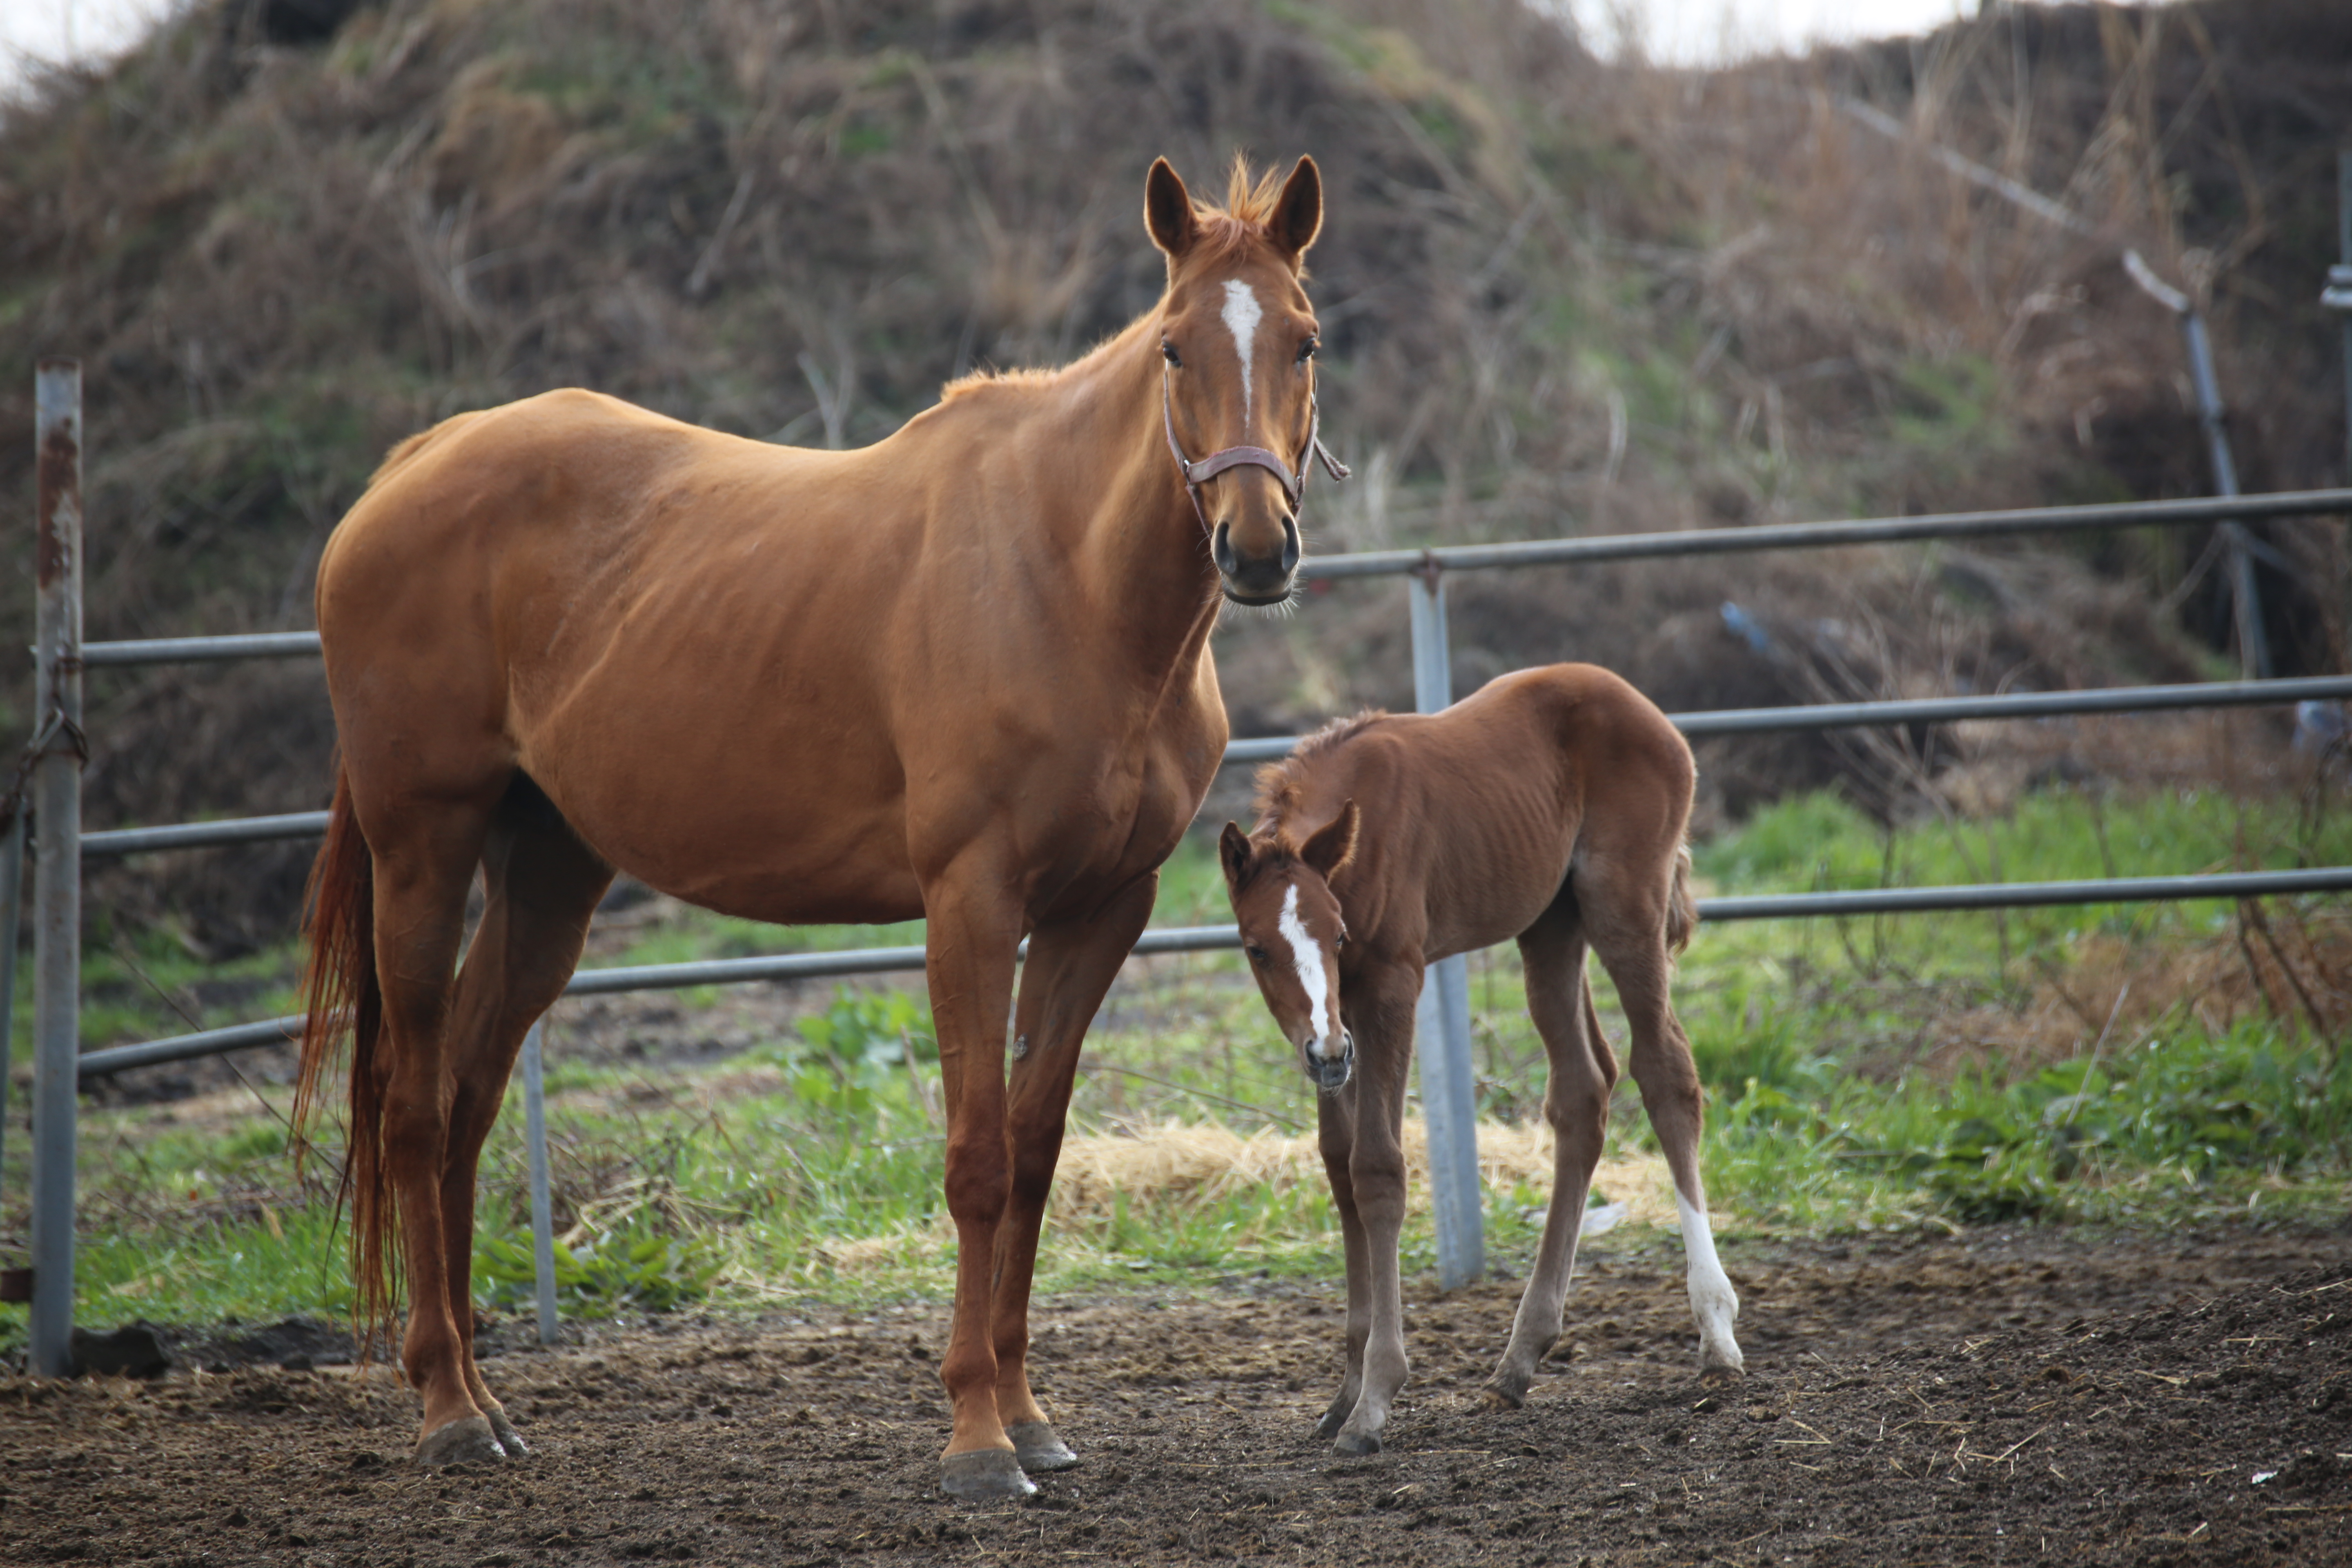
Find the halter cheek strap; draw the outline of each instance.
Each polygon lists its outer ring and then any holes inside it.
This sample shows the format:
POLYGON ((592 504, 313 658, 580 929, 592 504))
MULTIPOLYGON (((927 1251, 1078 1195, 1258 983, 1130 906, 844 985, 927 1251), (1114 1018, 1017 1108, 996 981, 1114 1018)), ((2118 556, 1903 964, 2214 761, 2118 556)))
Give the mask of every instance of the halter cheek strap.
POLYGON ((1173 428, 1171 399, 1167 376, 1163 371, 1163 426, 1168 445, 1204 529, 1209 526, 1199 489, 1207 480, 1233 468, 1247 465, 1262 467, 1274 473, 1281 482, 1295 515, 1301 508, 1306 479, 1312 461, 1319 459, 1335 482, 1350 478, 1351 468, 1337 460, 1319 439, 1319 401, 1310 395, 1310 426, 1307 445, 1296 471, 1277 454, 1265 447, 1244 445, 1224 448, 1195 461, 1185 457, 1173 428))

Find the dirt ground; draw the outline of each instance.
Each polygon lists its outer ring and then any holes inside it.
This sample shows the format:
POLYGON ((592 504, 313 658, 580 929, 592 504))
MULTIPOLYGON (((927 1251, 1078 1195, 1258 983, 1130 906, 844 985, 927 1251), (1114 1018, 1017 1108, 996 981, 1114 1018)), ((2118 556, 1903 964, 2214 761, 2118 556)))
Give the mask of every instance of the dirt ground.
POLYGON ((1676 1249, 1613 1233, 1589 1242, 1566 1332, 1523 1412, 1486 1413, 1475 1392, 1508 1325, 1516 1281, 1410 1299, 1413 1376, 1381 1456, 1339 1459, 1309 1430, 1336 1375, 1340 1321, 1335 1287, 1204 1275, 1193 1289, 1047 1300, 1038 1313, 1037 1383, 1083 1462, 1023 1505, 958 1505, 933 1490, 945 1424, 936 1367, 946 1312, 931 1304, 740 1322, 686 1319, 568 1328, 565 1345, 543 1352, 511 1320, 486 1332, 487 1371, 537 1449, 521 1462, 428 1473, 408 1465, 414 1399, 381 1368, 358 1374, 299 1330, 182 1342, 184 1366, 161 1378, 0 1383, 0 1561, 236 1564, 825 1563, 1282 1561, 1436 1564, 2352 1563, 2352 1232, 2242 1229, 2164 1238, 2027 1230, 1728 1248, 1751 1375, 1728 1393, 1699 1386, 1676 1249))

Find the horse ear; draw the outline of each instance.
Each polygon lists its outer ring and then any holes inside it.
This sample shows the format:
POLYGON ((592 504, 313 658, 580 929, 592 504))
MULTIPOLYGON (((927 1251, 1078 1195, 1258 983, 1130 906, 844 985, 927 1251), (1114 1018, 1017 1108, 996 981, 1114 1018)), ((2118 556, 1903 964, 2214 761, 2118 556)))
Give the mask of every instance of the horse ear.
POLYGON ((1156 245, 1171 259, 1178 259, 1192 245, 1197 230, 1192 201, 1182 181, 1164 157, 1156 159, 1148 174, 1145 214, 1148 229, 1156 245))
POLYGON ((1237 889, 1252 858, 1252 849, 1246 836, 1235 822, 1228 821, 1220 837, 1220 858, 1230 889, 1237 889))
POLYGON ((1328 880, 1351 861, 1357 844, 1360 817, 1357 804, 1350 798, 1344 803, 1338 816, 1310 837, 1299 851, 1301 860, 1328 880))
POLYGON ((1295 265, 1318 237, 1323 218, 1322 189, 1318 168, 1311 157, 1302 156, 1285 184, 1266 227, 1269 238, 1295 265))

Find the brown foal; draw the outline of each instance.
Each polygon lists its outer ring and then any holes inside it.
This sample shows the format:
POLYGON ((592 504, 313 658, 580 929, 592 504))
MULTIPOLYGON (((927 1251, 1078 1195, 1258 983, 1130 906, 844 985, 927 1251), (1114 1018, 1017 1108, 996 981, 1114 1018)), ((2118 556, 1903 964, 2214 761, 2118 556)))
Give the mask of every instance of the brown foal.
POLYGON ((1594 1014, 1585 966, 1589 945, 1615 982, 1632 1034, 1631 1067, 1675 1184, 1704 1373, 1736 1377, 1744 1364, 1732 1331, 1738 1302, 1713 1245, 1697 1159, 1703 1105, 1689 1046, 1668 1002, 1673 960, 1695 921, 1684 841, 1696 773, 1686 742, 1658 710, 1620 678, 1592 666, 1569 664, 1507 674, 1436 716, 1368 713, 1328 727, 1259 774, 1256 828, 1224 827, 1220 854, 1247 955, 1267 1005, 1318 1088, 1319 1143, 1343 1230, 1348 1294, 1345 1378, 1318 1429, 1345 1453, 1372 1453, 1407 1372, 1397 1260, 1405 1184, 1401 1130, 1417 999, 1427 963, 1515 937, 1522 953, 1529 1007, 1550 1062, 1545 1113, 1556 1134, 1555 1186, 1540 1247, 1507 1345, 1485 1391, 1501 1407, 1523 1403, 1540 1357, 1559 1333, 1591 1178, 1600 1156, 1617 1065, 1594 1014))
POLYGON ((1297 510, 1315 441, 1314 319, 1300 279, 1323 213, 1318 172, 1304 158, 1283 182, 1235 168, 1227 211, 1197 205, 1164 160, 1147 178, 1145 226, 1167 261, 1167 291, 1152 310, 1064 370, 970 378, 886 440, 857 452, 793 450, 696 428, 590 392, 563 391, 451 419, 396 448, 326 547, 316 603, 341 754, 329 837, 314 873, 303 1099, 312 1108, 340 1034, 353 1034, 348 1185, 361 1320, 383 1321, 403 1275, 410 1308, 401 1357, 424 1402, 420 1460, 497 1459, 524 1446, 474 1363, 469 1282, 477 1162, 526 1029, 562 992, 615 869, 709 909, 775 922, 928 921, 928 969, 949 1124, 944 1194, 959 1239, 952 1327, 940 1371, 954 1408, 941 1484, 959 1496, 1034 1491, 1025 1471, 1076 1463, 1031 1393, 1026 1363, 1031 1272, 1083 1035, 1153 906, 1157 878, 1216 771, 1228 731, 1208 644, 1223 600, 1276 604, 1291 594, 1301 551, 1297 510), (488 901, 469 945, 464 910, 478 873, 488 901))

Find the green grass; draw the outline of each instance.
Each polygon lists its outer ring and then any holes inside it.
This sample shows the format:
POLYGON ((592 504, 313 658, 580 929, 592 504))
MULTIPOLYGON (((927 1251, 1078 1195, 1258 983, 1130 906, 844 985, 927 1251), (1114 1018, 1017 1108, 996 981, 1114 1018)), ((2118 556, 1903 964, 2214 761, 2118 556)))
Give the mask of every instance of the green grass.
MULTIPOLYGON (((2105 1031, 2083 1019, 2078 1040, 2030 1060, 1979 1050, 1956 1068, 1937 1055, 1956 1017, 2016 1020, 2094 957, 2233 951, 2239 916, 2230 905, 2144 905, 1830 921, 1702 925, 1675 990, 1711 1105, 1705 1160, 1714 1203, 1731 1236, 1849 1232, 2019 1219, 2160 1226, 2229 1215, 2340 1219, 2352 1165, 2352 1061, 2298 1018, 2255 1012, 2210 1027, 2185 1004, 2105 1031)), ((566 1063, 558 1015, 550 1110, 568 1314, 945 1294, 952 1279, 934 1044, 919 990, 849 985, 793 1029, 711 1069, 566 1063)), ((275 1112, 223 1110, 91 1110, 82 1123, 81 1318, 98 1323, 163 1315, 196 1321, 342 1310, 349 1298, 320 1170, 297 1180, 275 1112)), ((2032 795, 1999 820, 1919 823, 1888 834, 1827 795, 1784 802, 1696 854, 1709 892, 2138 874, 2347 859, 2352 826, 2295 808, 2172 792, 2124 800, 2059 790, 2032 795)), ((1234 954, 1155 959, 1115 990, 1089 1047, 1072 1107, 1072 1134, 1121 1134, 1171 1121, 1290 1135, 1312 1126, 1313 1102, 1234 954)), ((1202 1192, 1127 1193, 1051 1221, 1039 1281, 1046 1290, 1192 1282, 1251 1273, 1326 1278, 1338 1271, 1335 1224, 1319 1177, 1202 1192)), ((1512 949, 1474 958, 1472 995, 1482 1115, 1521 1121, 1539 1113, 1544 1065, 1512 949)), ((94 954, 91 990, 134 1012, 138 996, 243 990, 235 1016, 281 1007, 288 953, 208 969, 167 937, 149 936, 94 954)), ((487 1305, 520 1310, 530 1279, 520 1106, 509 1106, 485 1157, 476 1289, 487 1305)), ((649 930, 620 962, 919 942, 920 925, 794 931, 697 915, 649 930)), ((1171 926, 1228 920, 1213 847, 1202 839, 1171 861, 1156 921, 1171 926)), ((1489 1252, 1499 1268, 1524 1267, 1548 1193, 1523 1185, 1488 1193, 1489 1252)), ((0 1218, 22 1233, 26 1142, 17 1131, 0 1177, 0 1218)), ((2342 909, 2327 900, 2268 906, 2278 931, 2318 931, 2342 909)), ((1627 1151, 1649 1146, 1632 1083, 1622 1087, 1612 1137, 1627 1151)), ((1425 1212, 1406 1233, 1406 1267, 1428 1268, 1434 1252, 1425 1212)), ((0 1309, 0 1346, 22 1341, 23 1309, 0 1309)), ((1624 1051, 1611 988, 1595 969, 1605 1023, 1624 1051)))

